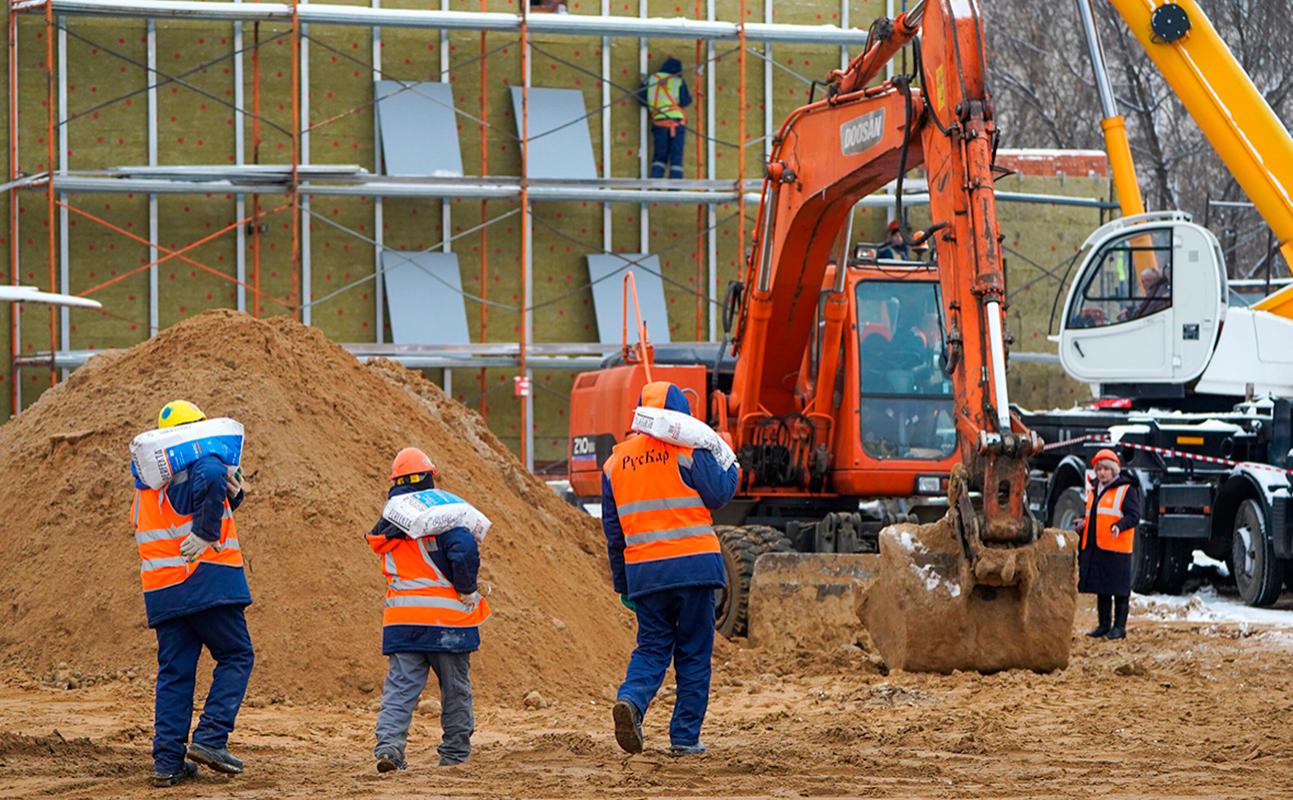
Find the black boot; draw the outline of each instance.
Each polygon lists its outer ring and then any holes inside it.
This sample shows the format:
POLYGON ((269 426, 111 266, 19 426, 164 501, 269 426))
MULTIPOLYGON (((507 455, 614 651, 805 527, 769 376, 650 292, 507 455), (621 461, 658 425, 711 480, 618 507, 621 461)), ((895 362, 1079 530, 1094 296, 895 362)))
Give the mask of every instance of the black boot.
POLYGON ((208 767, 218 772, 226 774, 241 774, 244 767, 242 761, 233 756, 226 748, 215 749, 194 742, 188 745, 187 756, 189 760, 208 767))
POLYGON ((641 714, 633 703, 622 699, 617 701, 613 709, 614 732, 617 742, 624 751, 630 754, 642 753, 644 741, 641 723, 641 714))
POLYGON ((1111 632, 1111 622, 1113 598, 1109 595, 1097 595, 1098 626, 1094 629, 1088 632, 1087 636, 1094 638, 1102 638, 1111 632))
POLYGON ((1126 638, 1126 623, 1129 611, 1129 596, 1119 596, 1114 598, 1114 622, 1113 626, 1108 633, 1107 638, 1112 640, 1126 638))

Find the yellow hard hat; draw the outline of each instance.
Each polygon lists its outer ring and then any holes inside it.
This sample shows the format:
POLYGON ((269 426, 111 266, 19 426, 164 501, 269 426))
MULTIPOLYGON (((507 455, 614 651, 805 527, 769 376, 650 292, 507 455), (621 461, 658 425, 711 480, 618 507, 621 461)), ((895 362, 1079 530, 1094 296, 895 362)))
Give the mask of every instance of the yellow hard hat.
POLYGON ((205 420, 206 416, 202 410, 192 403, 184 400, 178 400, 167 403, 158 414, 158 427, 163 429, 194 422, 205 420))

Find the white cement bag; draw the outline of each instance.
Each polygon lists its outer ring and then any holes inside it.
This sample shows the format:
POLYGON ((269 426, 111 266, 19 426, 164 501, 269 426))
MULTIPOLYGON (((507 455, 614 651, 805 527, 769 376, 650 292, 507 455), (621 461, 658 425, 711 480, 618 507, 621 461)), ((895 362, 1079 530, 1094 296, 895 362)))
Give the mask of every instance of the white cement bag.
POLYGON ((216 418, 169 428, 150 430, 135 437, 130 446, 132 470, 139 479, 152 489, 158 489, 170 482, 174 475, 185 470, 203 455, 215 454, 228 468, 239 467, 244 438, 244 425, 230 418, 216 418))
POLYGON ((707 424, 688 414, 671 410, 646 407, 638 407, 635 411, 632 426, 633 430, 676 445, 707 450, 713 455, 722 469, 726 470, 736 463, 736 457, 730 446, 707 424))
POLYGON ((413 539, 442 534, 451 529, 461 527, 470 532, 479 545, 493 523, 469 503, 453 494, 439 489, 431 489, 397 496, 389 499, 383 511, 383 517, 413 539))

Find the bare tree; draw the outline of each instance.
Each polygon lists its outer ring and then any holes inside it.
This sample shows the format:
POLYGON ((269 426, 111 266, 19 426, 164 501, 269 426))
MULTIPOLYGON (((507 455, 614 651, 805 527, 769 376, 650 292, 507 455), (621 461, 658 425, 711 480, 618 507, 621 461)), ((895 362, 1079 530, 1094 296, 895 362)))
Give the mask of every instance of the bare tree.
MULTIPOLYGON (((1243 200, 1244 193, 1115 10, 1104 0, 1095 0, 1096 16, 1116 97, 1125 117, 1143 194, 1150 208, 1181 208, 1210 223, 1228 250, 1233 275, 1246 276, 1263 265, 1267 254, 1267 234, 1259 216, 1247 209, 1209 209, 1209 199, 1243 200)), ((991 54, 990 79, 1005 145, 1103 148, 1099 122, 1099 105, 1076 8, 1071 1, 1040 4, 1035 0, 991 0, 983 4, 991 54)), ((1293 120, 1293 61, 1286 52, 1293 39, 1293 0, 1200 0, 1216 28, 1281 120, 1293 120)))

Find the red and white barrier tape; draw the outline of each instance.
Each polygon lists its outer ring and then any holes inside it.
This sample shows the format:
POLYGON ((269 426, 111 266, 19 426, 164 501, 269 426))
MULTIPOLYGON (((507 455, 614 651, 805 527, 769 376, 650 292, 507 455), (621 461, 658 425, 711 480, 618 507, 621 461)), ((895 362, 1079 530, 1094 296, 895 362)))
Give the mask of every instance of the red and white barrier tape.
POLYGON ((1245 466, 1288 474, 1293 474, 1293 470, 1281 468, 1276 466, 1254 462, 1240 462, 1223 458, 1128 442, 1112 442, 1102 435, 1094 434, 1074 438, 1044 445, 1043 450, 1050 450, 1087 441, 1095 441, 1112 446, 1129 448, 1151 452, 1162 455, 1234 467, 1245 466))

